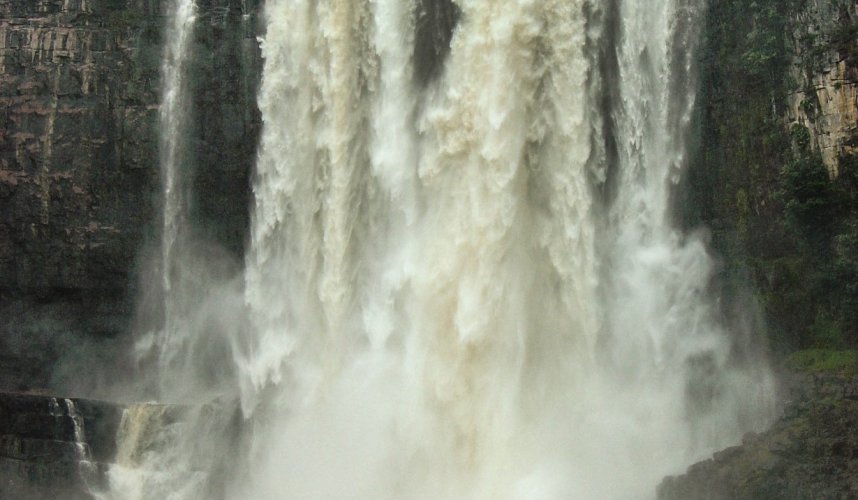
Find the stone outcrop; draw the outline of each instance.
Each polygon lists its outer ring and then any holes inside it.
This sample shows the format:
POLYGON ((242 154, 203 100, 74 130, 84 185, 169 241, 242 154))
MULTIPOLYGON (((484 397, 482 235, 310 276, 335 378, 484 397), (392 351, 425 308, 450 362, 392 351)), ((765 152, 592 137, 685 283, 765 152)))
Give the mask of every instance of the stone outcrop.
POLYGON ((694 465, 682 476, 668 478, 659 486, 658 496, 659 500, 765 500, 769 499, 802 500, 848 499, 858 497, 858 377, 826 374, 796 376, 782 416, 766 433, 747 435, 742 444, 716 453, 712 459, 694 465))
POLYGON ((461 15, 458 5, 450 0, 419 0, 415 5, 415 35, 413 57, 416 80, 423 84, 438 76, 443 66, 444 59, 449 51, 454 31, 461 15))
POLYGON ((797 51, 792 70, 792 77, 802 86, 789 96, 787 119, 789 123, 799 124, 810 130, 811 145, 819 151, 832 179, 839 176, 841 158, 858 153, 858 4, 848 0, 823 1, 817 0, 808 3, 795 22, 798 27, 793 35, 797 51))
MULTIPOLYGON (((180 428, 194 424, 200 426, 199 433, 210 431, 219 414, 213 406, 194 407, 144 403, 124 405, 80 398, 63 398, 31 393, 0 393, 0 498, 20 500, 93 500, 110 488, 112 470, 152 467, 146 460, 154 450, 173 445, 180 428)), ((223 461, 225 467, 228 454, 215 453, 200 447, 208 453, 193 456, 198 463, 184 464, 187 473, 198 473, 197 467, 207 467, 214 461, 223 461)), ((229 423, 231 417, 227 411, 224 421, 229 423)), ((190 439, 200 439, 192 430, 190 439)), ((222 424, 218 431, 225 431, 222 424)))

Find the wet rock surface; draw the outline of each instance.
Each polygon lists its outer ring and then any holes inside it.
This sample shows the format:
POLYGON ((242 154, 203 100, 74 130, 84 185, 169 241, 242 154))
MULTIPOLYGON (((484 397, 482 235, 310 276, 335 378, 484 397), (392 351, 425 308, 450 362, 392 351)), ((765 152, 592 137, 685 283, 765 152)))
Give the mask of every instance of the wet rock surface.
POLYGON ((154 195, 158 180, 157 129, 160 44, 160 12, 149 6, 123 10, 108 6, 118 2, 97 2, 102 8, 57 1, 20 2, 0 1, 0 110, 0 242, 0 280, 4 289, 25 290, 48 295, 58 289, 124 289, 135 255, 155 211, 154 195))
POLYGON ((858 376, 819 373, 790 376, 789 393, 781 418, 765 433, 746 435, 742 444, 716 453, 711 459, 692 465, 684 475, 666 478, 658 488, 659 500, 749 500, 778 499, 793 500, 858 498, 858 376))
POLYGON ((413 57, 415 68, 415 76, 418 82, 425 84, 439 76, 444 64, 444 60, 448 53, 455 29, 461 16, 461 12, 459 6, 451 0, 419 0, 415 5, 415 35, 413 57))
MULTIPOLYGON (((159 152, 159 109, 164 28, 170 2, 155 0, 0 0, 0 389, 17 390, 46 386, 60 392, 89 393, 79 389, 99 382, 90 379, 93 368, 104 367, 107 372, 126 362, 116 354, 127 350, 122 335, 130 330, 142 278, 147 272, 158 241, 160 191, 159 152), (68 366, 72 359, 88 359, 88 367, 68 366)), ((254 100, 261 66, 257 41, 259 0, 200 0, 193 46, 190 115, 188 168, 194 194, 191 211, 202 242, 240 260, 248 224, 249 182, 260 123, 254 100)))
POLYGON ((0 498, 28 500, 57 499, 91 499, 90 488, 97 488, 103 483, 107 463, 112 460, 116 452, 116 435, 121 420, 122 408, 115 404, 82 399, 68 399, 32 394, 0 393, 0 498))

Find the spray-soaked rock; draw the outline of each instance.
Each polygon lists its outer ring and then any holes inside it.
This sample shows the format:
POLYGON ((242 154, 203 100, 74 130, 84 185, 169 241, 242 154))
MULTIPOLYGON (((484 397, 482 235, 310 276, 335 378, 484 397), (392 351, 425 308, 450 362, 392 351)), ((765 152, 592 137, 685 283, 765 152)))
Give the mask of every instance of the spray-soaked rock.
POLYGON ((115 438, 121 417, 121 408, 114 404, 88 400, 70 399, 28 394, 0 393, 0 499, 91 499, 90 490, 98 488, 103 481, 104 463, 112 460, 116 450, 115 438))
POLYGON ((659 500, 691 500, 836 499, 855 498, 858 494, 858 377, 817 374, 799 376, 793 383, 781 418, 766 433, 746 435, 741 445, 718 452, 710 459, 691 466, 684 475, 666 478, 659 487, 658 496, 659 500))

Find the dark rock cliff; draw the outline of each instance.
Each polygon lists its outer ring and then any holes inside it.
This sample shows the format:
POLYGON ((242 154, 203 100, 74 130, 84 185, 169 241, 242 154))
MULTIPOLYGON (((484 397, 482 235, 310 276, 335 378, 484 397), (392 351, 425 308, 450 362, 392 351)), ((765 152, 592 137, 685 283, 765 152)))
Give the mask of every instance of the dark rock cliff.
POLYGON ((713 458, 694 465, 682 476, 668 478, 659 486, 658 499, 663 500, 758 500, 768 499, 799 500, 845 499, 858 497, 858 377, 824 373, 793 375, 788 399, 783 416, 765 433, 747 435, 742 444, 716 453, 713 458))
POLYGON ((97 489, 103 481, 107 463, 113 460, 116 450, 116 436, 122 417, 122 408, 116 405, 97 401, 59 398, 29 394, 0 393, 0 498, 29 500, 44 499, 92 500, 91 489, 97 489))
POLYGON ((686 177, 680 199, 685 225, 711 228, 713 245, 724 265, 720 277, 730 307, 747 308, 750 297, 762 308, 774 350, 783 353, 805 348, 858 346, 858 155, 855 150, 858 138, 856 89, 858 85, 858 7, 853 0, 728 0, 710 1, 701 48, 701 87, 698 98, 700 137, 697 159, 686 177))
MULTIPOLYGON (((109 363, 114 356, 110 340, 128 329, 135 298, 136 271, 145 264, 142 249, 157 242, 157 216, 160 187, 158 156, 158 111, 165 2, 157 0, 0 0, 0 388, 46 387, 59 383, 53 366, 69 349, 85 349, 109 363)), ((192 212, 202 237, 239 258, 247 229, 249 178, 260 124, 254 98, 261 63, 256 42, 258 0, 204 0, 199 3, 199 20, 193 43, 191 127, 189 141, 195 163, 186 166, 195 185, 192 212)))

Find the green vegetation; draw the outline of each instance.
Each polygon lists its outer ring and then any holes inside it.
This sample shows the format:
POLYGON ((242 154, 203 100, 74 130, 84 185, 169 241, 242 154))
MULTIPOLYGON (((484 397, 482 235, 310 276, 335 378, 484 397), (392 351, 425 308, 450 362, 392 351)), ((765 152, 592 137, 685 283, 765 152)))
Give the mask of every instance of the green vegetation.
POLYGON ((712 228, 714 248, 724 262, 718 280, 727 302, 747 296, 740 291, 750 280, 764 312, 774 349, 784 354, 804 349, 841 349, 858 347, 858 154, 842 158, 839 178, 831 180, 819 152, 813 145, 807 128, 801 124, 787 125, 789 96, 803 90, 806 97, 798 106, 813 120, 821 113, 810 78, 831 53, 850 54, 858 47, 855 24, 846 15, 831 20, 831 25, 815 31, 806 26, 814 4, 805 0, 725 0, 710 3, 701 50, 700 128, 701 142, 680 203, 684 223, 690 227, 702 224, 712 228))
POLYGON ((834 373, 842 375, 858 375, 858 350, 807 349, 796 352, 788 356, 786 362, 787 366, 794 370, 806 373, 834 373))
POLYGON ((784 214, 786 224, 802 242, 812 243, 827 240, 831 235, 826 233, 836 215, 835 210, 836 204, 834 188, 826 168, 818 154, 811 150, 809 133, 805 127, 795 124, 791 132, 792 141, 797 151, 785 164, 781 171, 781 181, 782 189, 779 194, 784 205, 784 214))

